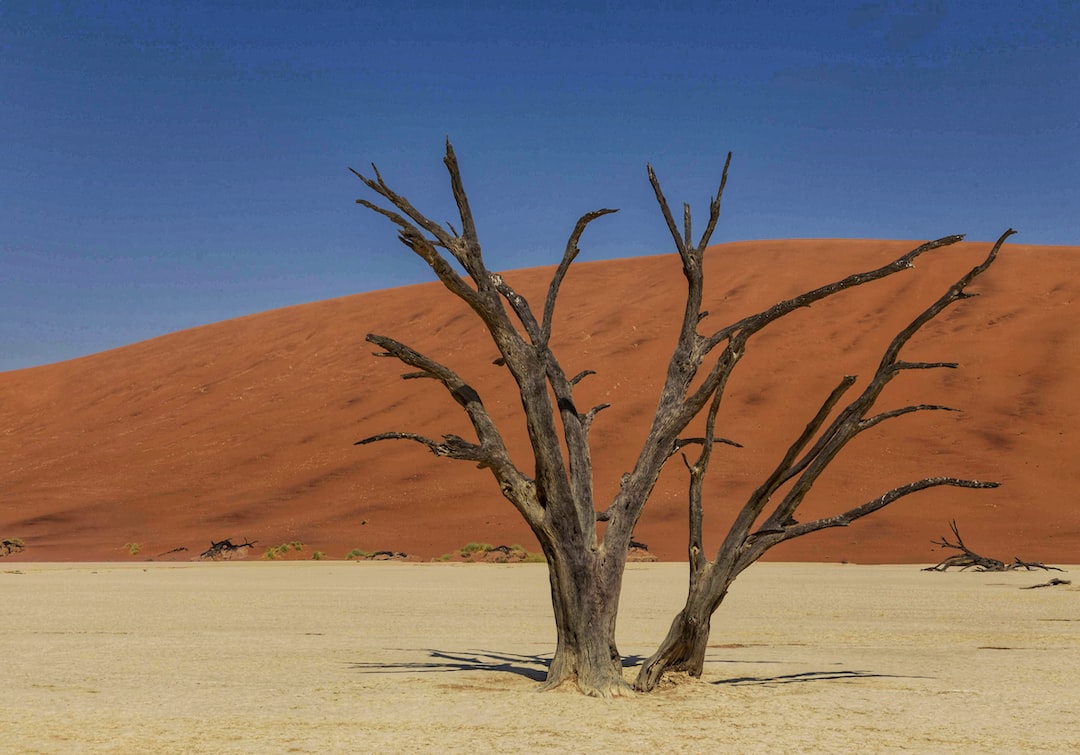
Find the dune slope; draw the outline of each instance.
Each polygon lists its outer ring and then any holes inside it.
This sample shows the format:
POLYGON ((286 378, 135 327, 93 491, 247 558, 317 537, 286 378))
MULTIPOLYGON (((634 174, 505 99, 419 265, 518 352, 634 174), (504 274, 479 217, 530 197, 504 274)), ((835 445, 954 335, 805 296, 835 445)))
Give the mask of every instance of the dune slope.
MULTIPOLYGON (((338 558, 352 549, 401 551, 431 559, 471 541, 537 546, 486 472, 470 464, 435 458, 414 442, 392 441, 356 448, 354 440, 388 430, 471 436, 464 414, 437 384, 398 378, 407 369, 390 359, 373 359, 365 333, 388 334, 456 369, 478 389, 526 470, 528 449, 510 377, 491 362, 498 354, 466 307, 433 283, 281 309, 181 332, 67 362, 0 374, 0 538, 19 537, 27 549, 9 560, 106 560, 193 557, 215 540, 257 541, 256 551, 291 540, 338 558)), ((1001 481, 995 491, 933 490, 910 497, 851 527, 819 533, 774 549, 772 559, 876 563, 937 561, 941 554, 930 543, 956 518, 968 545, 988 556, 1074 563, 1080 550, 1080 510, 1070 497, 1078 487, 1078 401, 1080 248, 1007 245, 998 263, 970 289, 981 296, 957 304, 913 340, 905 354, 911 360, 960 362, 960 369, 906 373, 887 388, 879 409, 931 402, 962 408, 964 412, 924 412, 885 423, 850 445, 805 504, 803 518, 863 502, 914 478, 943 474, 1001 481)), ((745 448, 723 448, 714 459, 707 492, 706 547, 716 548, 733 511, 769 470, 843 374, 869 376, 892 335, 984 255, 990 244, 966 243, 922 258, 916 268, 797 313, 752 340, 720 415, 720 432, 745 448)), ((681 312, 683 281, 675 256, 576 264, 566 281, 557 311, 554 344, 568 373, 595 370, 577 389, 579 407, 610 403, 592 429, 598 501, 610 499, 647 431, 681 312)), ((709 250, 705 332, 818 284, 884 263, 917 244, 903 241, 792 240, 730 243, 709 250)), ((676 457, 668 467, 635 534, 660 558, 681 559, 685 551, 685 469, 676 457)), ((536 306, 541 306, 551 268, 508 272, 507 279, 536 306)))

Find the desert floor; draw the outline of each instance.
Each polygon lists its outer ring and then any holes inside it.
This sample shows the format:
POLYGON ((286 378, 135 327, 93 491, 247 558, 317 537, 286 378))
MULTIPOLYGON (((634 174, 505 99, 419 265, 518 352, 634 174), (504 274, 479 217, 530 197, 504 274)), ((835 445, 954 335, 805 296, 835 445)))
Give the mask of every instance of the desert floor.
MULTIPOLYGON (((711 649, 702 679, 673 684, 653 695, 613 701, 589 700, 571 691, 534 692, 555 643, 543 564, 495 565, 323 562, 193 564, 0 564, 4 682, 0 687, 0 751, 345 752, 606 751, 721 752, 1073 752, 1080 751, 1080 587, 1076 573, 923 573, 917 567, 766 563, 756 565, 740 578, 714 620, 711 649), (1072 579, 1072 585, 1021 590, 1054 577, 1072 579)), ((620 648, 632 666, 654 649, 682 600, 685 568, 682 564, 631 565, 627 571, 619 633, 620 648)))

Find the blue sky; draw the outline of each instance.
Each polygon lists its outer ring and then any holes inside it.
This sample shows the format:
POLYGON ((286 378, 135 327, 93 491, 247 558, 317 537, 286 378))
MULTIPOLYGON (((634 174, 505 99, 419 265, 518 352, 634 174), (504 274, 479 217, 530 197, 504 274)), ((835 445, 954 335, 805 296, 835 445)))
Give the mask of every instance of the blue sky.
POLYGON ((578 215, 606 205, 622 211, 591 226, 583 241, 583 260, 668 252, 671 246, 646 180, 644 163, 652 162, 674 204, 690 200, 702 216, 729 148, 735 156, 717 240, 798 237, 929 238, 959 232, 981 241, 1015 226, 1019 243, 1080 245, 1080 4, 1073 2, 589 2, 563 3, 423 2, 63 2, 2 0, 0 21, 0 371, 53 362, 232 317, 282 306, 432 279, 431 272, 396 242, 392 226, 353 204, 364 188, 346 169, 376 163, 390 183, 436 220, 454 218, 441 157, 447 134, 455 144, 491 268, 506 269, 555 263, 578 215))

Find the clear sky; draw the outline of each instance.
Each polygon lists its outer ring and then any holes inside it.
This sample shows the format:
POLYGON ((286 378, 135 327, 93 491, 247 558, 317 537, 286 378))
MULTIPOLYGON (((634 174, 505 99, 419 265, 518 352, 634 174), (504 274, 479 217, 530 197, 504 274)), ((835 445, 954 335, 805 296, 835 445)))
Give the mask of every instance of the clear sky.
POLYGON ((353 203, 365 190, 346 169, 376 163, 389 182, 435 219, 454 219, 441 156, 447 134, 455 144, 491 267, 501 270, 555 263, 579 214, 604 206, 623 210, 594 224, 583 239, 583 260, 668 252, 671 247, 644 173, 650 160, 674 204, 691 201, 702 218, 728 149, 736 153, 716 240, 799 237, 930 238, 957 232, 984 241, 1013 225, 1021 243, 1080 245, 1080 2, 767 2, 456 2, 452 0, 369 2, 192 1, 70 2, 3 0, 0 4, 0 371, 56 361, 243 314, 433 278, 397 241, 393 227, 353 203))

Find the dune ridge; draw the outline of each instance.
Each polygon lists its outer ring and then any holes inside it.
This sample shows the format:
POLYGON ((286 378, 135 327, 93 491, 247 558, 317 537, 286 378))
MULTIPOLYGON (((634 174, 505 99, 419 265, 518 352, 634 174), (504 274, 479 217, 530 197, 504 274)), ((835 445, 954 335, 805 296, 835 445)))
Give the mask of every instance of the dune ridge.
MULTIPOLYGON (((427 560, 475 540, 537 547, 486 471, 432 456, 417 444, 397 440, 356 448, 354 440, 387 430, 472 436, 463 413, 437 384, 398 378, 407 369, 390 359, 373 359, 365 333, 388 334, 452 367, 472 383, 502 427, 519 465, 527 470, 527 442, 509 375, 491 362, 498 354, 466 307, 434 282, 285 308, 172 334, 66 362, 0 374, 0 538, 19 537, 27 549, 4 560, 189 559, 221 538, 258 541, 256 550, 295 540, 332 558, 354 549, 403 551, 427 560)), ((804 518, 853 506, 912 479, 941 474, 1001 481, 992 491, 933 490, 910 497, 850 527, 811 535, 772 550, 772 560, 878 563, 934 562, 944 555, 930 544, 956 518, 968 545, 988 556, 1074 563, 1080 550, 1080 507, 1076 507, 1080 336, 1074 302, 1080 292, 1080 248, 1006 244, 999 262, 970 289, 979 296, 955 305, 914 339, 904 354, 909 360, 959 361, 960 369, 923 371, 896 379, 879 402, 880 409, 925 402, 960 407, 964 412, 925 412, 885 423, 850 445, 804 505, 804 518)), ((732 513, 769 470, 843 374, 868 376, 894 333, 983 256, 991 244, 968 242, 922 257, 916 268, 800 311, 752 340, 719 416, 720 433, 744 445, 717 454, 706 491, 706 548, 716 549, 732 513)), ((644 438, 676 332, 684 289, 677 257, 661 256, 574 264, 557 307, 553 343, 567 371, 596 370, 577 389, 578 406, 611 403, 592 429, 598 502, 609 500, 644 438)), ((880 265, 918 244, 912 241, 785 240, 728 243, 708 250, 704 332, 831 279, 880 265)), ((685 558, 685 471, 677 457, 669 465, 635 533, 662 560, 685 558)), ((506 272, 509 283, 540 307, 552 267, 506 272)))

